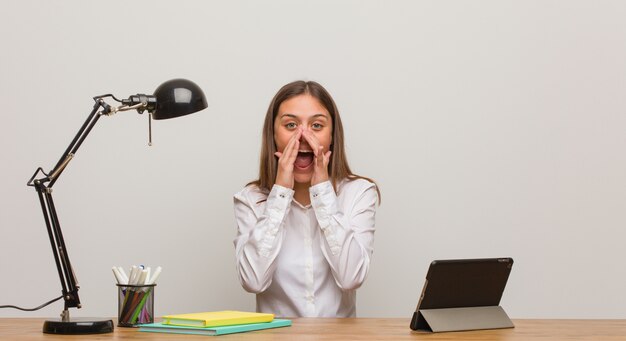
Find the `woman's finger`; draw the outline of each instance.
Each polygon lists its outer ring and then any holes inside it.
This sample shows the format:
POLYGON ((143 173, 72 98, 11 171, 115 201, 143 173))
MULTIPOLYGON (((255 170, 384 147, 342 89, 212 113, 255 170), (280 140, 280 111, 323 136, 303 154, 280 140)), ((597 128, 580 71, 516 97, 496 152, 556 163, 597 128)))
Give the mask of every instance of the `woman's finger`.
POLYGON ((320 145, 320 144, 317 138, 311 133, 308 130, 302 133, 305 139, 309 144, 313 151, 316 156, 317 156, 318 145, 319 147, 320 145))
POLYGON ((328 166, 330 158, 330 156, 332 152, 332 151, 328 150, 330 151, 327 151, 324 155, 324 165, 327 166, 328 166))
POLYGON ((285 147, 282 152, 277 151, 275 154, 279 159, 278 160, 279 165, 276 177, 276 184, 289 188, 293 188, 294 184, 293 169, 297 153, 299 147, 300 131, 294 134, 289 141, 285 147))
POLYGON ((287 157, 291 159, 292 157, 295 161, 295 157, 297 157, 300 141, 301 136, 303 131, 299 130, 292 136, 292 140, 290 141, 289 148, 286 148, 287 157))
POLYGON ((287 158, 287 163, 288 161, 290 165, 293 165, 298 155, 298 151, 299 147, 300 144, 299 139, 296 139, 295 143, 292 147, 292 149, 290 153, 287 158))
POLYGON ((324 159, 323 146, 319 145, 317 149, 315 149, 315 158, 317 162, 318 163, 316 163, 318 167, 323 167, 324 165, 324 159))
POLYGON ((294 147, 295 144, 298 139, 298 132, 293 135, 292 136, 281 154, 285 156, 285 158, 289 159, 293 151, 294 147))

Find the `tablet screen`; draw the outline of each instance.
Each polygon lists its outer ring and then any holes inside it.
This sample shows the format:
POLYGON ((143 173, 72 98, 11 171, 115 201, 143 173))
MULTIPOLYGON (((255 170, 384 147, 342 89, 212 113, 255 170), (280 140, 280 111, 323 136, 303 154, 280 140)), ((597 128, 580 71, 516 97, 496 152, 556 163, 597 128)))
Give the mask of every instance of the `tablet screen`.
POLYGON ((498 306, 505 288, 513 263, 513 258, 490 258, 488 259, 446 260, 437 260, 432 262, 429 268, 419 304, 417 309, 430 309, 485 306, 498 306))

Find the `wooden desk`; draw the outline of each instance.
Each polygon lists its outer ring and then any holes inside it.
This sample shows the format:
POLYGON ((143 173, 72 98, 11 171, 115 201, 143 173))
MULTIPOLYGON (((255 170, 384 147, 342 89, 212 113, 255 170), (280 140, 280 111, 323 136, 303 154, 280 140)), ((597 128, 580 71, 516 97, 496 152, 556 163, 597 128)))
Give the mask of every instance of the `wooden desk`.
POLYGON ((626 340, 626 320, 514 320, 516 328, 510 329, 444 333, 437 334, 412 332, 409 328, 409 319, 383 318, 358 318, 354 319, 308 318, 294 319, 291 327, 220 336, 216 337, 192 335, 152 333, 140 333, 136 329, 116 327, 114 333, 93 335, 67 336, 44 334, 41 331, 44 319, 28 319, 0 318, 0 340, 161 340, 199 340, 216 338, 221 341, 234 340, 342 340, 484 340, 522 340, 526 341, 545 340, 626 340))

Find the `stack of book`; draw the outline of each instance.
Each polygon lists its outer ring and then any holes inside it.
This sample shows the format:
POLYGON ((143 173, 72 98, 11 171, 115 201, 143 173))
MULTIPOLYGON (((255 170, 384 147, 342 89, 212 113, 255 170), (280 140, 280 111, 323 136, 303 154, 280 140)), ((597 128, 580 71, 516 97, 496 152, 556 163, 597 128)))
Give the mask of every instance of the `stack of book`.
POLYGON ((139 326, 139 332, 146 332, 173 333, 182 334, 213 335, 219 335, 282 327, 291 326, 291 321, 284 319, 275 319, 273 314, 258 313, 235 311, 217 311, 215 312, 206 312, 185 314, 169 315, 163 316, 163 321, 158 323, 143 324, 139 326))

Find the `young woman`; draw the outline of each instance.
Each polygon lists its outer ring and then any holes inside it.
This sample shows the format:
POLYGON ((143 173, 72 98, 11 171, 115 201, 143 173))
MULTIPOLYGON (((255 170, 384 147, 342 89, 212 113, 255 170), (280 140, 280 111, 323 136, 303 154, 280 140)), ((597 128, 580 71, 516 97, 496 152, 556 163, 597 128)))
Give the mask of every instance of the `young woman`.
POLYGON ((373 250, 376 205, 379 198, 378 190, 373 180, 353 174, 348 166, 344 146, 343 128, 337 108, 330 94, 317 82, 296 81, 282 87, 271 101, 264 121, 259 177, 234 196, 237 236, 234 240, 239 278, 244 290, 256 293, 257 311, 271 313, 283 317, 354 317, 356 313, 356 289, 360 287, 367 275, 373 250))

